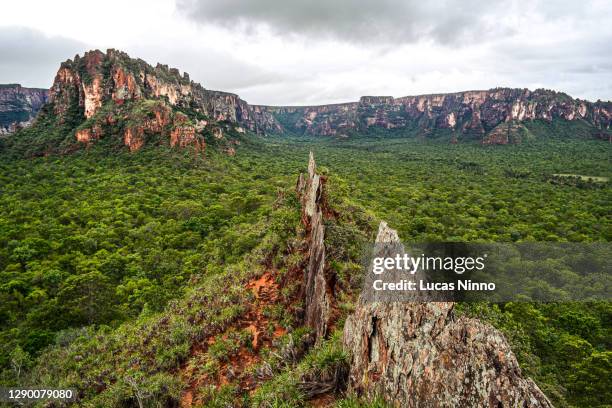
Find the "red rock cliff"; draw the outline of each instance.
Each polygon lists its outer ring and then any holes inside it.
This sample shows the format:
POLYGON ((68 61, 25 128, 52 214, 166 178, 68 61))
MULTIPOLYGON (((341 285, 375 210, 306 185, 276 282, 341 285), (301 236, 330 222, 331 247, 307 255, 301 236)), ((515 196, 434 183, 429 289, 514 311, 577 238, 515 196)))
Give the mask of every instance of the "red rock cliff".
POLYGON ((87 52, 81 57, 77 55, 74 59, 62 63, 50 92, 50 101, 54 107, 54 112, 61 117, 77 111, 76 118, 80 117, 84 120, 93 117, 107 101, 111 101, 118 105, 142 99, 163 99, 171 106, 190 109, 216 121, 225 121, 238 124, 255 132, 262 132, 281 129, 269 112, 251 106, 234 94, 217 91, 211 91, 190 80, 187 73, 180 75, 179 70, 160 64, 154 67, 139 59, 132 59, 127 54, 110 48, 106 53, 96 50, 87 52))
MULTIPOLYGON (((587 102, 556 91, 500 88, 483 91, 473 91, 394 98, 390 96, 364 96, 357 102, 329 105, 299 107, 250 105, 235 94, 209 90, 190 80, 189 75, 159 63, 154 67, 139 59, 134 59, 122 52, 111 49, 105 53, 96 49, 62 63, 49 94, 49 110, 56 116, 58 124, 62 124, 73 130, 92 129, 93 124, 103 127, 99 116, 113 117, 114 123, 125 124, 123 132, 130 128, 130 134, 137 134, 125 140, 140 140, 139 135, 154 132, 149 125, 144 124, 142 131, 136 129, 149 100, 161 102, 175 111, 189 112, 191 122, 175 123, 172 118, 167 126, 183 128, 169 138, 176 145, 182 145, 192 140, 190 126, 197 132, 195 120, 212 126, 220 123, 229 124, 236 129, 265 133, 288 131, 299 134, 344 137, 354 132, 371 129, 402 130, 424 136, 439 132, 450 134, 453 144, 467 138, 480 140, 484 144, 519 143, 528 132, 529 122, 537 120, 551 122, 556 120, 579 122, 592 130, 592 135, 608 140, 612 138, 612 102, 587 102), (130 112, 121 111, 120 106, 129 106, 130 112)), ((76 137, 80 140, 93 140, 82 132, 76 137)), ((163 129, 155 132, 170 133, 173 129, 165 129, 166 123, 163 129)))
POLYGON ((6 85, 0 84, 0 134, 5 134, 13 132, 21 127, 28 126, 41 108, 47 102, 49 90, 36 88, 27 88, 17 84, 8 84, 6 85))
POLYGON ((591 125, 594 130, 610 132, 612 127, 612 102, 590 102, 572 98, 564 93, 541 89, 534 91, 522 89, 498 88, 484 91, 469 91, 456 93, 413 96, 398 98, 387 96, 364 96, 358 102, 330 105, 299 107, 260 107, 276 115, 286 128, 297 133, 326 136, 343 136, 354 130, 362 130, 374 127, 389 129, 418 129, 420 133, 427 134, 438 129, 447 129, 455 135, 469 135, 483 139, 483 143, 493 144, 517 141, 515 136, 518 126, 511 126, 510 139, 499 135, 509 128, 504 125, 491 137, 485 137, 499 126, 507 123, 516 124, 539 119, 550 122, 555 119, 570 121, 582 121, 591 125))

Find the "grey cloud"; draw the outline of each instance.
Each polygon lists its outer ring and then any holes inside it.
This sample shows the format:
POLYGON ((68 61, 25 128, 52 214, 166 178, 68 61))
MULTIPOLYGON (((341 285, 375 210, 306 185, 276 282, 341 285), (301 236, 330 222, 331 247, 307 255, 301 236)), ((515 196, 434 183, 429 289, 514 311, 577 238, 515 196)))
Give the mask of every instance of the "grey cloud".
POLYGON ((19 83, 25 86, 47 88, 51 86, 56 72, 61 62, 87 49, 86 45, 78 41, 61 37, 49 37, 36 30, 22 27, 0 27, 0 54, 2 58, 0 62, 0 83, 19 83))
POLYGON ((533 0, 528 2, 517 0, 427 0, 237 0, 176 0, 177 10, 200 24, 216 24, 249 31, 262 26, 269 27, 274 33, 284 35, 296 35, 317 38, 327 38, 352 42, 385 44, 410 43, 422 40, 456 46, 496 40, 513 35, 521 30, 520 23, 529 23, 536 15, 538 23, 556 21, 569 25, 574 22, 586 29, 592 15, 598 11, 587 2, 577 2, 573 0, 533 0))
POLYGON ((491 19, 506 8, 511 1, 469 0, 455 1, 451 0, 435 1, 409 0, 293 0, 289 1, 267 0, 177 0, 177 9, 199 23, 206 24, 210 23, 252 29, 260 25, 267 26, 277 33, 324 37, 354 42, 377 42, 382 43, 395 42, 406 43, 424 39, 428 39, 443 43, 454 43, 471 40, 481 36, 484 28, 490 33, 509 29, 499 23, 491 24, 491 19))
POLYGON ((515 42, 503 42, 497 45, 491 57, 490 69, 501 71, 505 70, 526 72, 532 77, 540 75, 544 78, 562 75, 566 75, 566 80, 572 79, 583 84, 590 79, 576 76, 580 74, 593 75, 591 81, 601 81, 596 75, 607 75, 609 80, 612 73, 612 56, 609 52, 609 45, 612 41, 612 32, 601 32, 597 29, 592 34, 588 32, 571 40, 567 40, 551 46, 546 44, 529 46, 515 42))
POLYGON ((192 80, 198 82, 206 88, 238 93, 240 95, 246 89, 274 84, 291 79, 285 74, 262 68, 243 60, 238 59, 228 52, 224 52, 208 48, 192 48, 188 46, 161 47, 160 46, 147 46, 131 47, 127 50, 131 56, 135 56, 155 64, 156 61, 178 68, 182 71, 188 72, 192 80))
MULTIPOLYGON (((184 24, 185 18, 205 27, 202 38, 187 30, 186 38, 163 31, 164 21, 146 21, 156 30, 140 38, 126 36, 122 48, 131 55, 154 63, 159 61, 189 72, 192 78, 207 88, 236 92, 251 103, 274 104, 338 102, 357 99, 361 94, 390 94, 397 96, 419 93, 443 92, 500 86, 557 88, 578 97, 609 100, 612 80, 612 56, 609 45, 612 41, 612 7, 604 0, 530 0, 462 0, 307 0, 175 0, 178 13, 170 16, 170 22, 184 24), (267 27, 275 37, 269 44, 265 42, 269 37, 261 34, 261 27, 267 27), (256 54, 275 55, 272 59, 250 60, 256 54), (272 47, 260 53, 243 52, 251 47, 261 50, 272 47), (277 50, 278 38, 286 39, 277 50), (322 40, 333 39, 332 45, 322 40)), ((49 87, 60 61, 91 48, 77 41, 56 37, 48 37, 33 29, 0 28, 0 82, 20 82, 25 85, 49 87)), ((94 44, 103 49, 114 44, 94 44)), ((28 24, 25 18, 18 24, 28 24)))

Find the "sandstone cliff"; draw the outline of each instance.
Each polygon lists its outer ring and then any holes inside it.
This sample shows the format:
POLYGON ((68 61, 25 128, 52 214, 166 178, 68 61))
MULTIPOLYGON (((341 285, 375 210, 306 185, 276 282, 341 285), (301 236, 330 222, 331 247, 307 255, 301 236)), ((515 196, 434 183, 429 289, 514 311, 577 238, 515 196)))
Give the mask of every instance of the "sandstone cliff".
POLYGON ((484 144, 502 144, 516 142, 520 140, 519 124, 534 120, 552 121, 557 119, 567 121, 582 121, 592 126, 594 134, 610 134, 612 125, 612 102, 590 102, 572 98, 566 94, 540 89, 533 91, 526 89, 495 88, 490 90, 402 97, 403 98, 364 96, 358 102, 330 105, 299 107, 261 107, 275 115, 287 129, 300 134, 328 136, 347 136, 352 131, 361 131, 371 128, 415 130, 423 136, 437 130, 446 130, 453 134, 454 140, 463 137, 479 138, 484 144))
POLYGON ((154 67, 139 59, 132 59, 127 54, 110 48, 106 53, 97 50, 86 52, 82 57, 78 56, 61 64, 50 92, 50 101, 54 106, 55 113, 61 116, 66 114, 71 109, 78 109, 84 119, 92 118, 108 100, 120 105, 127 102, 150 99, 160 99, 166 101, 170 106, 192 110, 203 115, 212 120, 238 123, 255 132, 261 132, 267 129, 275 129, 276 124, 270 114, 256 107, 252 107, 236 95, 224 92, 207 90, 197 83, 191 81, 187 73, 182 74, 176 69, 160 64, 154 67))
POLYGON ((57 129, 68 138, 61 144, 68 145, 72 142, 83 145, 89 145, 107 137, 119 140, 131 151, 138 150, 149 142, 184 147, 193 146, 198 150, 204 150, 206 134, 216 141, 226 141, 225 150, 230 154, 234 151, 235 141, 225 139, 227 132, 244 133, 246 129, 256 133, 281 129, 270 113, 249 105, 235 94, 208 90, 190 80, 189 75, 159 63, 154 67, 139 59, 130 58, 127 54, 110 48, 106 53, 95 49, 61 64, 49 93, 49 99, 42 112, 40 122, 57 129))
MULTIPOLYGON (((490 90, 402 97, 380 96, 364 96, 358 102, 304 107, 251 105, 232 93, 208 90, 174 68, 159 64, 154 67, 139 59, 134 59, 119 51, 110 49, 105 53, 96 49, 62 63, 48 94, 42 90, 29 90, 16 86, 0 88, 0 132, 7 132, 29 122, 41 108, 41 133, 56 135, 56 139, 38 147, 45 153, 55 150, 70 151, 76 146, 89 145, 108 136, 118 138, 131 150, 137 150, 150 141, 184 147, 192 145, 202 151, 207 134, 216 139, 226 131, 241 133, 248 131, 261 134, 290 132, 304 135, 346 137, 353 133, 379 129, 394 130, 424 137, 445 133, 454 144, 464 139, 480 140, 483 144, 517 143, 529 136, 528 123, 537 120, 548 122, 561 121, 582 123, 592 136, 612 141, 612 102, 587 102, 555 91, 500 88, 490 90)), ((224 149, 231 154, 235 149, 228 139, 224 149)))
MULTIPOLYGON (((354 313, 347 318, 344 330, 343 343, 350 357, 349 387, 359 395, 369 399, 379 395, 395 407, 540 407, 551 408, 551 403, 532 380, 524 377, 513 353, 503 335, 491 326, 474 319, 456 316, 452 302, 407 302, 371 303, 361 298, 354 313)), ((400 242, 397 233, 381 222, 377 242, 400 242)))
POLYGON ((28 126, 41 108, 46 102, 48 98, 48 90, 36 88, 27 88, 17 84, 0 84, 0 134, 6 134, 11 133, 23 127, 28 126))

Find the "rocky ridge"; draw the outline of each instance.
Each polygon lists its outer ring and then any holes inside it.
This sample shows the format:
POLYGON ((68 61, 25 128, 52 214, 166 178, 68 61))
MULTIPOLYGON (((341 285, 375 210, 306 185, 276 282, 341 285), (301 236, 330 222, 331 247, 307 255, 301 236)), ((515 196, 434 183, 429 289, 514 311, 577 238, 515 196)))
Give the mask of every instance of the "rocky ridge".
MULTIPOLYGON (((349 391, 366 400, 381 397, 393 407, 515 407, 552 408, 552 404, 532 379, 523 376, 517 360, 503 334, 488 324, 475 319, 455 314, 454 302, 439 302, 427 297, 411 302, 371 302, 363 294, 358 299, 354 312, 347 317, 344 325, 342 343, 348 358, 347 371, 343 378, 333 378, 334 387, 347 383, 349 391)), ((313 330, 317 343, 325 338, 329 331, 331 311, 335 299, 325 274, 325 229, 323 224, 325 179, 317 174, 313 154, 310 153, 307 175, 300 174, 297 184, 297 190, 302 206, 302 223, 306 228, 307 254, 303 277, 305 314, 304 323, 313 330)), ((378 231, 374 257, 397 253, 401 255, 404 250, 396 231, 381 222, 378 231)))
MULTIPOLYGON (((233 140, 223 135, 250 132, 262 134, 289 132, 295 134, 318 136, 348 137, 353 133, 379 129, 400 131, 425 137, 442 133, 449 135, 452 144, 467 139, 478 140, 485 144, 519 143, 529 132, 526 126, 530 121, 570 121, 585 124, 593 136, 612 141, 612 102, 587 102, 556 91, 501 88, 488 90, 414 96, 395 98, 388 96, 364 96, 357 102, 316 106, 276 106, 250 105, 235 94, 207 89, 190 79, 188 74, 161 64, 153 66, 140 59, 132 59, 124 52, 110 49, 105 52, 93 50, 62 63, 48 94, 42 90, 29 90, 16 86, 0 88, 0 116, 3 110, 15 117, 5 101, 19 100, 19 121, 26 125, 36 110, 41 108, 40 123, 46 123, 45 133, 58 128, 66 138, 59 144, 90 145, 107 136, 117 138, 133 152, 149 142, 183 147, 193 146, 200 151, 205 148, 207 136, 215 137, 208 140, 223 140, 228 154, 234 152, 233 140)), ((47 145, 44 150, 55 150, 47 145)))
POLYGON ((4 85, 0 85, 0 135, 12 133, 21 128, 28 126, 41 108, 47 101, 49 92, 45 89, 23 87, 18 84, 8 84, 4 85))
MULTIPOLYGON (((234 94, 209 90, 190 80, 189 75, 159 63, 154 67, 139 59, 130 58, 127 54, 110 48, 106 53, 95 49, 61 64, 49 93, 49 101, 43 110, 41 122, 50 119, 55 126, 61 126, 77 142, 89 145, 107 136, 120 136, 124 145, 132 151, 138 150, 149 141, 183 147, 193 146, 198 150, 204 150, 206 133, 216 140, 223 139, 226 132, 243 133, 247 130, 256 133, 278 129, 271 114, 259 108, 251 106, 234 94)), ((226 149, 230 154, 234 149, 230 140, 226 149)))
POLYGON ((609 133, 612 126, 612 102, 591 102, 572 98, 566 94, 542 89, 531 91, 527 89, 496 88, 488 90, 414 96, 395 98, 388 96, 364 96, 357 102, 330 105, 295 107, 263 107, 279 118, 286 128, 300 134, 327 136, 347 136, 353 131, 362 131, 371 128, 417 130, 422 136, 442 129, 452 133, 455 142, 462 137, 478 138, 485 144, 504 144, 520 141, 520 134, 523 129, 522 123, 534 120, 552 121, 556 119, 568 121, 583 121, 593 127, 593 133, 599 136, 609 133))
POLYGON ((302 204, 302 222, 307 232, 307 264, 304 270, 303 283, 305 318, 305 324, 313 330, 317 342, 324 338, 327 333, 331 313, 330 298, 325 273, 325 249, 324 240, 325 230, 322 206, 322 196, 325 179, 316 173, 316 166, 313 153, 310 152, 307 176, 300 174, 296 188, 302 204))

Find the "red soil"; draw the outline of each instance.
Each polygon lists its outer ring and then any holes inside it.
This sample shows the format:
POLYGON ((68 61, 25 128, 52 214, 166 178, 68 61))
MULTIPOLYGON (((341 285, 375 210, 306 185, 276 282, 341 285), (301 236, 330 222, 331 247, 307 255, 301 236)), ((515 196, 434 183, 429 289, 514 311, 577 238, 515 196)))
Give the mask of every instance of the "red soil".
MULTIPOLYGON (((211 378, 207 375, 197 376, 186 363, 181 369, 181 375, 189 385, 183 393, 180 407, 187 408, 202 402, 198 397, 200 388, 211 385, 219 387, 236 381, 240 388, 245 391, 251 391, 257 387, 257 379, 247 374, 248 369, 261 361, 259 352, 262 348, 271 346, 274 339, 286 334, 286 330, 277 324, 273 322, 274 329, 271 336, 268 332, 271 323, 269 317, 264 315, 265 309, 276 304, 279 297, 279 286, 275 280, 273 271, 267 271, 259 277, 253 279, 245 286, 253 292, 255 300, 241 319, 227 329, 221 337, 225 339, 230 329, 239 330, 248 330, 252 335, 252 342, 251 347, 242 347, 235 353, 229 356, 229 360, 221 365, 216 378, 211 378)), ((193 346, 190 355, 190 360, 197 360, 198 356, 204 356, 210 345, 214 344, 216 336, 212 336, 193 346)))

